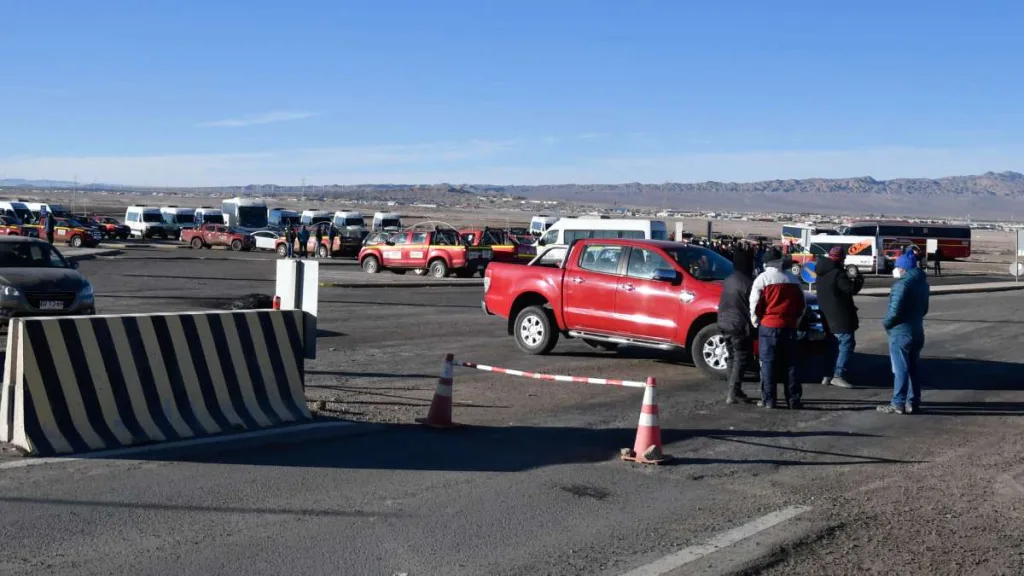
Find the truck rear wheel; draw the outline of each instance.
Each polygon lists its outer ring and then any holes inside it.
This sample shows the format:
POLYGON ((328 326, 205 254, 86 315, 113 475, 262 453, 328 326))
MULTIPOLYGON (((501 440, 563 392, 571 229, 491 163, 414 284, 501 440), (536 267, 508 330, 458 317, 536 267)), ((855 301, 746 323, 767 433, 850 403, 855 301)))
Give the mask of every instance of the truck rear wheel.
POLYGON ((728 355, 725 336, 716 324, 710 324, 700 330, 693 339, 691 353, 694 365, 707 375, 720 380, 726 380, 728 376, 728 355))
POLYGON ((379 272, 380 268, 380 264, 378 259, 374 256, 367 256, 362 262, 361 266, 364 272, 372 274, 379 272))
POLYGON ((190 244, 192 248, 197 250, 202 248, 203 247, 203 243, 201 239, 197 237, 195 237, 191 240, 190 244))
POLYGON ((429 264, 429 273, 431 277, 438 278, 445 278, 448 273, 448 267, 444 260, 437 259, 429 264))
POLYGON ((241 240, 237 239, 236 239, 231 242, 230 246, 231 250, 236 251, 241 251, 243 247, 243 244, 241 240))
POLYGON ((529 355, 544 355, 551 351, 557 343, 559 335, 555 322, 550 311, 540 306, 531 306, 524 309, 517 315, 514 325, 514 333, 518 347, 529 355))

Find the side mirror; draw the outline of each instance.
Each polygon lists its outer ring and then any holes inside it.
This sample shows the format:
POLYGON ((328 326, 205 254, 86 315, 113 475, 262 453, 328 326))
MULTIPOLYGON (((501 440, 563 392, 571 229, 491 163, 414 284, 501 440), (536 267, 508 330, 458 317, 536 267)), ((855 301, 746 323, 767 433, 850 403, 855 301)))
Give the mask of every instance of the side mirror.
POLYGON ((546 244, 546 242, 542 239, 538 239, 537 241, 537 245, 540 246, 545 246, 546 244))
POLYGON ((660 269, 656 270, 652 279, 659 282, 667 282, 674 285, 680 283, 682 279, 681 274, 677 271, 673 269, 660 269))
POLYGON ((79 264, 77 261, 73 261, 71 262, 70 263, 71 269, 75 270, 79 269, 79 264))

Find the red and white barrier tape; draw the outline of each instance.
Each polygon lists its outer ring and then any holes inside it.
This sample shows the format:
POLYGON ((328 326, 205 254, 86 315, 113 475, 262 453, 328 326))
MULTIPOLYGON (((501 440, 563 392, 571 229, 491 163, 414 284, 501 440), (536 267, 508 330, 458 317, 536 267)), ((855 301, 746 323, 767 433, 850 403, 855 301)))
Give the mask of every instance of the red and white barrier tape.
POLYGON ((581 383, 615 386, 628 387, 643 388, 647 386, 647 382, 585 377, 576 376, 543 374, 484 365, 468 362, 455 362, 460 366, 485 371, 540 380, 581 383))

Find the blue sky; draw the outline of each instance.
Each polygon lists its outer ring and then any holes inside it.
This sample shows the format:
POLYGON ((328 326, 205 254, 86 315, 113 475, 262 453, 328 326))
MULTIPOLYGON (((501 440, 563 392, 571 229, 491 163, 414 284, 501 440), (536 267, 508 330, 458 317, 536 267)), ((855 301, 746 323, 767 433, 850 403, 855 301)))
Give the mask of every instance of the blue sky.
POLYGON ((251 1, 0 0, 0 178, 43 178, 159 185, 297 184, 304 176, 309 184, 473 182, 500 184, 646 182, 861 176, 935 176, 1024 169, 1024 108, 1021 104, 1024 4, 992 1, 757 1, 485 0, 251 1))

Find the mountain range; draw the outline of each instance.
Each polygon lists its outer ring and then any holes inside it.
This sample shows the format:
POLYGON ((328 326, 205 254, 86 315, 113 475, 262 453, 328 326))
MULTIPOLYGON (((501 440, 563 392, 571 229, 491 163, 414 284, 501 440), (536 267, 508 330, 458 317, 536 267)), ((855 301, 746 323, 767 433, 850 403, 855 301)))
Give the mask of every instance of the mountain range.
MULTIPOLYGON (((910 216, 967 216, 1008 220, 1024 214, 1024 174, 1007 171, 932 179, 924 178, 906 178, 879 180, 869 177, 834 179, 819 178, 763 181, 746 183, 718 182, 646 184, 638 183, 608 184, 497 185, 475 184, 451 185, 423 185, 375 184, 316 187, 331 196, 351 196, 428 201, 465 194, 513 196, 526 199, 561 200, 584 204, 614 204, 626 206, 645 206, 672 209, 759 212, 805 212, 847 214, 884 214, 910 216)), ((0 181, 0 187, 70 188, 74 183, 61 181, 8 179, 0 181)), ((121 186, 102 184, 79 185, 79 190, 104 189, 160 190, 165 188, 121 186)), ((296 194, 298 186, 272 186, 278 194, 296 194)), ((210 193, 230 193, 238 187, 201 188, 210 193)), ((255 193, 258 187, 251 185, 245 187, 246 193, 255 193)), ((262 190, 270 189, 269 185, 261 185, 262 190)))

